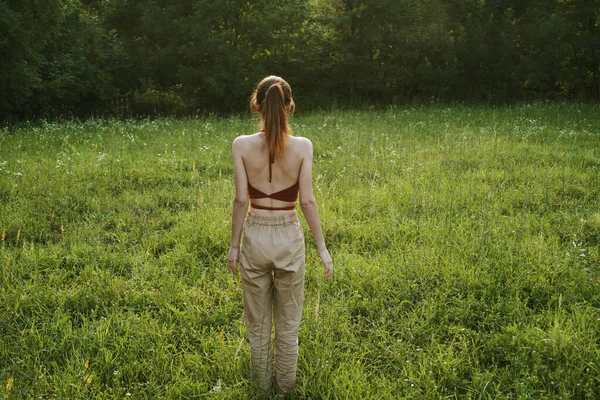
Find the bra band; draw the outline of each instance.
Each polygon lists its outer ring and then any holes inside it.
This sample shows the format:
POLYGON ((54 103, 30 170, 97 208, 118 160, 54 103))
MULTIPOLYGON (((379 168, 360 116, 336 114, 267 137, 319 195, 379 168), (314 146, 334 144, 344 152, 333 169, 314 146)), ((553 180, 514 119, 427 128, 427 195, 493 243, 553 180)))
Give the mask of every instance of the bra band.
POLYGON ((250 204, 251 208, 263 210, 270 210, 274 211, 279 210, 293 210, 297 207, 296 206, 295 204, 291 206, 281 207, 270 207, 258 205, 252 203, 250 204))

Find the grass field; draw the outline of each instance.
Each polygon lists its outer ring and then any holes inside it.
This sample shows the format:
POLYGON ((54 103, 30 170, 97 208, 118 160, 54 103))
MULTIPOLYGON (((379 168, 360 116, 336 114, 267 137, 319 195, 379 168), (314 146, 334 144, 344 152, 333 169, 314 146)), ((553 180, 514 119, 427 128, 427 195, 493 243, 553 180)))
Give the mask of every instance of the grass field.
MULTIPOLYGON (((295 134, 314 141, 314 185, 326 239, 336 267, 334 279, 326 280, 308 231, 306 298, 301 328, 298 380, 292 397, 304 399, 540 399, 596 399, 600 397, 600 106, 557 103, 538 103, 502 107, 432 106, 364 111, 337 111, 296 114, 291 121, 295 134)), ((60 122, 28 125, 0 131, 0 396, 5 399, 36 398, 195 398, 252 399, 248 348, 243 320, 240 279, 225 272, 225 257, 229 243, 233 180, 230 150, 233 137, 254 132, 257 123, 246 117, 206 118, 185 120, 60 122)))

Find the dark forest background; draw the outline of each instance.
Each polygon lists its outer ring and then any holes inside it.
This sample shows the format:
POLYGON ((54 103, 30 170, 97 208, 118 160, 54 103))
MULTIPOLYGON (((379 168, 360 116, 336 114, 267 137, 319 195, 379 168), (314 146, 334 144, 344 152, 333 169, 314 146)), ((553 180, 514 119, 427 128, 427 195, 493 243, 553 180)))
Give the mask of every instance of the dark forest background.
POLYGON ((261 78, 269 74, 281 75, 290 82, 302 109, 335 105, 384 104, 434 100, 504 102, 518 100, 567 98, 590 102, 600 99, 600 0, 217 0, 0 0, 0 120, 8 121, 43 117, 109 115, 191 115, 208 112, 237 112, 245 109, 250 92, 261 78))

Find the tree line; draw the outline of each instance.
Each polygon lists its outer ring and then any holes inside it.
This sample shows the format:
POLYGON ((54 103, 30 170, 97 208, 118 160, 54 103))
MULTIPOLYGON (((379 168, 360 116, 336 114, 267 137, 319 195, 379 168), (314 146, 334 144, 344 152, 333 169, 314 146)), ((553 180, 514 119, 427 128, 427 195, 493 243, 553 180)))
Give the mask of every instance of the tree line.
POLYGON ((121 113, 118 100, 126 97, 127 112, 136 115, 192 115, 197 113, 242 111, 246 106, 249 94, 258 81, 267 74, 281 75, 291 83, 296 98, 301 98, 302 108, 336 105, 391 103, 437 99, 452 101, 509 101, 521 99, 575 98, 579 100, 600 99, 600 0, 204 0, 0 0, 0 120, 70 115, 86 117, 95 113, 121 113))

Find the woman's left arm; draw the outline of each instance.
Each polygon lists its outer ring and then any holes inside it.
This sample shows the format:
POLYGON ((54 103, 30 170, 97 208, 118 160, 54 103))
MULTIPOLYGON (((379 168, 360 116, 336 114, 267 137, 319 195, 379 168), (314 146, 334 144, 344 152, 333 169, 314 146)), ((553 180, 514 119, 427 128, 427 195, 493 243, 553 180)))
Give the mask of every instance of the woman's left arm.
POLYGON ((238 137, 233 142, 232 148, 234 168, 235 188, 235 195, 232 212, 232 230, 230 248, 227 257, 227 266, 232 274, 237 274, 237 259, 239 254, 240 244, 240 239, 244 220, 248 207, 248 186, 247 177, 242 157, 242 153, 244 144, 242 137, 238 137))

